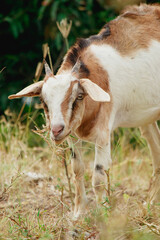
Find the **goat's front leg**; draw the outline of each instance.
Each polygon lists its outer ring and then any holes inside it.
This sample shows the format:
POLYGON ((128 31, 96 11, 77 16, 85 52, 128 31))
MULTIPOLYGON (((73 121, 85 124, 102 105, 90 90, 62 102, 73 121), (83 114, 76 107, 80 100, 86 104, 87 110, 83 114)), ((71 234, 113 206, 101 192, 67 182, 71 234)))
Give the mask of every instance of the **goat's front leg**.
POLYGON ((107 190, 108 185, 107 172, 108 171, 111 164, 110 147, 110 143, 109 143, 104 146, 105 147, 95 146, 95 158, 93 174, 92 183, 93 187, 96 197, 97 203, 101 203, 104 201, 104 197, 106 197, 108 189, 107 190))
POLYGON ((82 145, 82 141, 74 138, 73 138, 69 140, 69 144, 72 151, 72 167, 74 175, 75 187, 75 198, 74 217, 77 218, 78 218, 80 214, 84 213, 87 203, 87 199, 85 191, 84 182, 84 164, 82 161, 81 151, 82 145))

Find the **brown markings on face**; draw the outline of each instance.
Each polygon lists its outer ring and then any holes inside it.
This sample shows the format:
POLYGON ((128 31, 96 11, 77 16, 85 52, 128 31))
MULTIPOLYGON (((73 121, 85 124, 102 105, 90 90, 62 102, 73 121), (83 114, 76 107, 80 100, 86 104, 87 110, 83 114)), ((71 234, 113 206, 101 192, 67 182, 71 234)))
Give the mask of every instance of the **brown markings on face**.
POLYGON ((73 87, 77 82, 78 84, 78 80, 74 80, 76 81, 72 81, 69 88, 68 89, 64 98, 63 102, 61 104, 61 108, 62 114, 64 118, 64 122, 66 120, 66 116, 68 111, 69 103, 71 99, 72 91, 73 87))
POLYGON ((72 105, 72 113, 70 119, 70 123, 71 125, 74 120, 75 120, 75 116, 77 118, 78 116, 78 122, 81 122, 81 120, 83 113, 83 108, 82 103, 83 105, 84 100, 87 95, 84 91, 85 90, 81 87, 80 83, 78 83, 78 87, 76 97, 72 105), (81 100, 78 100, 77 98, 80 93, 83 96, 81 100))

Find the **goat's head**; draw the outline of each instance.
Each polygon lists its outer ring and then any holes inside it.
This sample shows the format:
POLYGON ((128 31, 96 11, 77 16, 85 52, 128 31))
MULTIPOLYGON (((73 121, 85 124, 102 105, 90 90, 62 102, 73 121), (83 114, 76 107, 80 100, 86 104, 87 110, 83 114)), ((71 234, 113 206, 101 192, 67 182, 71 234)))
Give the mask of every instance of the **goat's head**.
POLYGON ((88 79, 78 79, 69 72, 62 75, 62 74, 54 76, 46 62, 45 64, 46 75, 43 81, 36 82, 25 88, 16 94, 8 97, 11 99, 25 97, 32 97, 39 96, 42 101, 44 106, 45 114, 49 123, 50 131, 51 138, 58 144, 62 141, 74 130, 79 126, 80 126, 85 108, 85 98, 88 94, 92 100, 102 102, 110 102, 110 95, 97 85, 88 79))

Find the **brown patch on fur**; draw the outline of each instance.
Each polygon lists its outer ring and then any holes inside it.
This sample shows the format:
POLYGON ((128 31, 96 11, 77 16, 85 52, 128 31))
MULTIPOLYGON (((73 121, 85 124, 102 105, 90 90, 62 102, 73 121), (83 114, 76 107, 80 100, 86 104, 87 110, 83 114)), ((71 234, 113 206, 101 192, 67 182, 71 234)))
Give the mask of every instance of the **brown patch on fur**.
POLYGON ((112 102, 110 103, 104 103, 94 102, 88 97, 86 97, 85 106, 85 110, 81 124, 76 131, 75 131, 78 136, 82 139, 95 142, 99 145, 102 146, 107 144, 109 139, 109 135, 108 124, 112 107, 112 102), (105 131, 106 135, 105 138, 102 136, 102 132, 105 131), (98 133, 99 131, 99 135, 98 133))
MULTIPOLYGON (((97 59, 95 59, 94 55, 91 53, 89 49, 88 49, 83 53, 82 58, 82 59, 84 63, 87 67, 89 69, 89 73, 88 77, 91 81, 95 83, 99 86, 105 91, 109 93, 110 92, 109 89, 108 75, 107 73, 99 63, 97 59)), ((80 77, 83 78, 84 78, 84 76, 80 77)))
POLYGON ((85 49, 93 43, 100 43, 102 40, 107 38, 110 34, 110 29, 108 24, 107 23, 104 27, 105 31, 101 34, 94 35, 89 37, 90 38, 84 39, 82 38, 77 41, 74 46, 71 47, 67 53, 62 64, 60 69, 59 70, 57 74, 61 74, 64 71, 72 68, 77 62, 80 58, 81 54, 85 51, 85 49))
POLYGON ((79 57, 81 52, 89 46, 89 41, 86 39, 80 38, 82 39, 78 39, 76 43, 71 47, 64 58, 64 60, 57 74, 59 74, 63 71, 70 69, 75 65, 79 57))
POLYGON ((86 64, 85 65, 83 61, 79 59, 79 61, 78 59, 72 70, 73 76, 75 73, 75 76, 78 72, 79 78, 83 78, 81 77, 86 78, 88 77, 90 72, 86 64))
MULTIPOLYGON (((85 110, 83 116, 83 118, 81 124, 77 130, 78 131, 76 131, 79 136, 83 138, 88 138, 89 136, 93 136, 95 132, 95 128, 98 124, 100 131, 104 129, 105 124, 106 122, 106 127, 109 119, 109 118, 112 106, 112 95, 111 98, 111 102, 107 103, 102 103, 93 101, 88 95, 84 100, 85 102, 85 110)), ((97 61, 89 50, 88 50, 84 52, 82 56, 81 56, 84 63, 85 64, 87 64, 87 68, 89 69, 89 74, 88 78, 93 82, 100 86, 102 89, 111 95, 109 87, 109 82, 107 72, 99 65, 98 60, 97 61)), ((79 78, 78 74, 77 73, 77 78, 79 78)))
MULTIPOLYGON (((119 17, 114 20, 110 22, 109 26, 110 26, 111 35, 104 41, 102 42, 111 45, 114 49, 118 50, 122 55, 129 55, 130 53, 134 53, 138 50, 144 48, 148 48, 150 41, 154 39, 155 40, 160 41, 160 5, 149 5, 143 4, 138 7, 139 6, 133 6, 127 7, 119 17)), ((103 28, 100 32, 100 34, 103 34, 105 30, 103 28)))
POLYGON ((72 91, 74 84, 78 83, 78 80, 74 80, 76 81, 72 81, 69 88, 68 89, 63 101, 61 104, 61 108, 62 114, 64 118, 64 121, 66 119, 66 115, 67 113, 70 100, 70 99, 72 92, 72 91))
POLYGON ((98 120, 99 114, 100 109, 101 105, 99 102, 93 102, 93 101, 88 95, 85 99, 85 110, 81 124, 76 131, 81 138, 85 138, 89 136, 91 133, 98 120))

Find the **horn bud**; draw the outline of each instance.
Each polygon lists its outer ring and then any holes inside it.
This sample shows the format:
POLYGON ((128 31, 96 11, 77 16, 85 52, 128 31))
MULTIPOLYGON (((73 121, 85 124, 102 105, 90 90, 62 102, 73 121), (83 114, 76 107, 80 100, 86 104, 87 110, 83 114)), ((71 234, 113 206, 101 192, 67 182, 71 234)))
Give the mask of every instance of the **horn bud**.
POLYGON ((54 75, 49 66, 45 59, 43 61, 45 70, 46 76, 51 76, 52 75, 53 76, 54 75))

